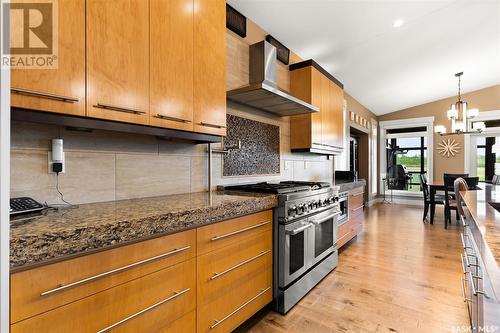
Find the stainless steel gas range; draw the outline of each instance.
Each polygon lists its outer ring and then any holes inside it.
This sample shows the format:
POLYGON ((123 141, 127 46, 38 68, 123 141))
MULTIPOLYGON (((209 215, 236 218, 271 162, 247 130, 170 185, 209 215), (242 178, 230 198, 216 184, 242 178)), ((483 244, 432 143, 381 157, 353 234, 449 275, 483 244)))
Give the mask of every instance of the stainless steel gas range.
POLYGON ((274 309, 283 314, 289 310, 322 279, 337 266, 338 256, 336 247, 337 239, 337 219, 340 214, 338 193, 331 188, 329 183, 315 182, 291 182, 263 183, 223 187, 227 190, 273 193, 278 194, 278 205, 275 209, 274 216, 274 309))

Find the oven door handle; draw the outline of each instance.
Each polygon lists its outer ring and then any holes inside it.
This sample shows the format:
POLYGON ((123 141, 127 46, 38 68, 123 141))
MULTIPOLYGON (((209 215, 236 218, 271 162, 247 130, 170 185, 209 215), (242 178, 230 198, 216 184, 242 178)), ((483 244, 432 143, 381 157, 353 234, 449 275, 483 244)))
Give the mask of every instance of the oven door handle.
POLYGON ((341 215, 341 211, 336 211, 336 212, 325 217, 320 219, 310 219, 310 222, 316 225, 319 225, 328 220, 334 217, 341 215))
POLYGON ((286 230, 285 233, 289 235, 295 235, 311 227, 313 225, 310 223, 296 229, 290 230, 286 230))

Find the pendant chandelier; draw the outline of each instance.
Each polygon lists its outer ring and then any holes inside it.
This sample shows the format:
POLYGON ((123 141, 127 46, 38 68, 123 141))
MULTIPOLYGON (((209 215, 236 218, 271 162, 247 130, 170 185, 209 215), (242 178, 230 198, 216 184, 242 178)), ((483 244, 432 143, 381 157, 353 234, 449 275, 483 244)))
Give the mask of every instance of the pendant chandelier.
POLYGON ((477 116, 479 112, 478 109, 467 109, 467 102, 461 100, 461 77, 464 73, 462 72, 454 74, 458 79, 458 102, 451 104, 450 110, 448 110, 447 115, 448 119, 451 120, 451 133, 446 134, 446 127, 442 125, 435 126, 435 132, 442 136, 446 135, 463 134, 468 134, 479 133, 483 131, 485 127, 485 122, 476 122, 472 123, 472 131, 469 132, 471 120, 477 116))

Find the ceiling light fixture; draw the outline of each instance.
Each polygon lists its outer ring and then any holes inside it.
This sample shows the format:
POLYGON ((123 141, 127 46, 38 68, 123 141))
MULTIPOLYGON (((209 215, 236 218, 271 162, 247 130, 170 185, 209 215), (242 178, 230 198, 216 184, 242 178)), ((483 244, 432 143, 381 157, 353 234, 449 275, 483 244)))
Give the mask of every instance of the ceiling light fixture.
POLYGON ((401 27, 404 23, 405 22, 401 19, 398 19, 394 21, 393 26, 395 28, 401 27))
POLYGON ((485 128, 485 122, 474 122, 472 125, 472 131, 468 131, 471 127, 469 123, 471 120, 477 116, 479 112, 478 109, 471 109, 467 110, 467 102, 461 100, 461 77, 464 73, 462 72, 454 74, 458 79, 458 101, 451 105, 451 109, 447 111, 447 117, 451 120, 451 124, 452 132, 447 134, 446 131, 446 127, 442 125, 438 125, 434 127, 435 132, 442 136, 446 135, 463 134, 469 134, 478 133, 482 132, 485 128))

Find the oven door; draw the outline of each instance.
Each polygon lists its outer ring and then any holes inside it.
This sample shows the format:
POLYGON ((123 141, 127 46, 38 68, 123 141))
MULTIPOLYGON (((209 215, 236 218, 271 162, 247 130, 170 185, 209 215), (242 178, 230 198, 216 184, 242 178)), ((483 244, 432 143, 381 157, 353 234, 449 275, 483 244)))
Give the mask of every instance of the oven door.
POLYGON ((279 248, 280 252, 279 265, 279 287, 283 288, 285 287, 308 270, 311 266, 310 250, 308 250, 310 241, 310 232, 312 225, 306 218, 286 225, 279 224, 279 248))
POLYGON ((310 235, 312 264, 314 265, 330 254, 335 251, 337 240, 337 218, 342 212, 336 207, 323 212, 309 217, 309 221, 312 225, 310 235))

